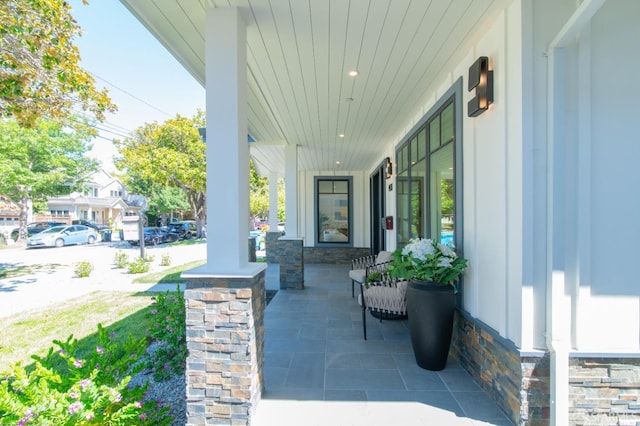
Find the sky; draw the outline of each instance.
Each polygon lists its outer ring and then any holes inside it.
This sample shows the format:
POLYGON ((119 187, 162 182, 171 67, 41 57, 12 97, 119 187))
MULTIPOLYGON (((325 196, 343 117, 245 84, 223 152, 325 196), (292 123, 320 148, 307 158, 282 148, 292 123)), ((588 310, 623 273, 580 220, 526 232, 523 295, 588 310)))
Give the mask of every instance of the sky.
POLYGON ((98 89, 107 88, 112 101, 119 107, 115 114, 108 114, 105 122, 97 125, 101 136, 93 141, 94 147, 89 155, 101 161, 105 169, 110 172, 116 171, 112 161, 117 152, 110 140, 123 139, 132 131, 146 123, 156 122, 161 123, 177 114, 189 117, 194 116, 198 109, 205 110, 205 90, 118 0, 89 0, 89 6, 83 5, 81 0, 71 0, 72 14, 83 30, 83 35, 74 40, 80 52, 82 68, 93 75, 98 89))

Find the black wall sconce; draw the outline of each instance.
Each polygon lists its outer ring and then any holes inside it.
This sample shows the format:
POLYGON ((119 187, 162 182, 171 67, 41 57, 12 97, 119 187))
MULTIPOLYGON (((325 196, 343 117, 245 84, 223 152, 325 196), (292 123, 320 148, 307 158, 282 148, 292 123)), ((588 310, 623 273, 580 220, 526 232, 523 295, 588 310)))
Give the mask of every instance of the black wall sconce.
POLYGON ((387 157, 385 158, 386 164, 385 168, 386 172, 386 179, 390 179, 393 175, 393 166, 390 157, 387 157))
POLYGON ((468 91, 475 89, 475 97, 468 102, 468 117, 475 117, 481 114, 488 109, 493 100, 493 71, 488 70, 489 62, 487 57, 482 56, 469 68, 468 91))

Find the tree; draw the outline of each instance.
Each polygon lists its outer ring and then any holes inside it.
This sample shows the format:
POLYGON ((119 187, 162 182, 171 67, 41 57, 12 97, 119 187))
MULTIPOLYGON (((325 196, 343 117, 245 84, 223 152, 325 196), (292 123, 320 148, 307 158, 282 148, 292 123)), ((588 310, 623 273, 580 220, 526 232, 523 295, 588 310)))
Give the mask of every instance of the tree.
POLYGON ((168 186, 162 186, 156 185, 152 191, 152 195, 149 201, 149 211, 151 212, 157 217, 170 214, 178 210, 184 211, 189 209, 189 202, 184 192, 180 188, 168 186))
POLYGON ((198 222, 198 230, 202 229, 205 220, 206 210, 206 147, 197 129, 204 126, 204 113, 200 110, 196 115, 190 119, 178 115, 173 119, 168 120, 161 125, 156 122, 144 125, 135 130, 132 136, 122 141, 114 141, 122 157, 115 159, 115 165, 121 170, 126 170, 129 175, 161 185, 173 186, 183 190, 195 215, 198 222))
POLYGON ((127 182, 127 187, 130 193, 143 194, 147 197, 148 208, 147 215, 150 219, 150 223, 155 223, 155 219, 164 215, 168 215, 176 211, 181 211, 188 210, 190 207, 187 197, 182 189, 172 186, 168 186, 155 183, 148 179, 142 179, 134 175, 130 173, 121 177, 123 181, 127 182))
POLYGON ((249 195, 250 193, 250 219, 252 223, 257 218, 263 218, 268 216, 269 210, 269 183, 267 178, 261 177, 258 173, 253 163, 250 159, 249 195))
POLYGON ((15 120, 0 120, 0 190, 0 194, 6 195, 20 206, 20 239, 26 238, 26 224, 29 206, 31 202, 35 204, 46 202, 47 197, 57 196, 80 190, 86 180, 98 167, 97 162, 83 156, 91 148, 89 141, 94 133, 89 126, 78 126, 74 129, 53 121, 37 120, 32 128, 21 127, 15 120))
POLYGON ((21 0, 0 2, 0 117, 13 117, 22 125, 34 126, 37 118, 44 117, 69 118, 75 106, 93 114, 98 120, 104 121, 104 112, 113 112, 117 109, 111 102, 106 89, 99 91, 95 88, 95 80, 79 66, 80 58, 79 51, 73 43, 74 38, 81 35, 81 30, 70 13, 71 8, 65 0, 21 0))

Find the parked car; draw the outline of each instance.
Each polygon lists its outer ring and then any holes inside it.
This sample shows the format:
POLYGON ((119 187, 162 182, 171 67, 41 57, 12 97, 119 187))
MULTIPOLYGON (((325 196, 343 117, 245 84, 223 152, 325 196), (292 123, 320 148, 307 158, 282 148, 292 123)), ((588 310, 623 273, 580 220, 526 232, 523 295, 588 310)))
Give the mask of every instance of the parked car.
MULTIPOLYGON (((67 224, 62 222, 48 221, 44 221, 42 222, 35 222, 27 224, 27 237, 34 235, 50 228, 56 226, 66 225, 67 224)), ((17 241, 19 234, 19 228, 14 228, 11 233, 11 238, 15 241, 17 241)))
POLYGON ((55 226, 38 233, 32 236, 27 239, 27 248, 36 247, 61 247, 66 245, 79 244, 93 244, 97 239, 97 234, 95 229, 82 225, 65 225, 63 226, 55 226))
POLYGON ((189 221, 182 221, 168 224, 169 231, 178 234, 180 239, 188 239, 195 238, 197 235, 196 221, 187 220, 189 221))
POLYGON ((169 243, 174 242, 179 240, 179 235, 176 233, 170 231, 165 227, 160 227, 158 228, 157 229, 159 234, 162 236, 161 241, 163 243, 169 243))
POLYGON ((264 243, 264 237, 262 232, 260 231, 250 231, 249 235, 250 237, 254 237, 255 239, 256 250, 261 250, 262 246, 264 243))
POLYGON ((104 231, 105 230, 110 229, 109 226, 105 225, 100 225, 93 221, 83 220, 72 220, 72 224, 75 225, 83 225, 94 229, 98 232, 104 231))
MULTIPOLYGON (((179 238, 178 234, 171 232, 166 229, 157 227, 145 227, 143 231, 144 235, 144 245, 155 245, 164 243, 173 242, 177 241, 179 238)), ((139 240, 133 240, 128 242, 133 245, 139 245, 139 240)))

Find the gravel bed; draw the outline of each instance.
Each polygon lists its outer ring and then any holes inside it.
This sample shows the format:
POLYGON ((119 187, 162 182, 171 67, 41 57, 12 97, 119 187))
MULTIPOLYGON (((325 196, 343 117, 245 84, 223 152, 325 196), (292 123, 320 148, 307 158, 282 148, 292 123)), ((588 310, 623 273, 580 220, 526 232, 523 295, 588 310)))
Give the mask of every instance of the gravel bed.
MULTIPOLYGON (((186 424, 186 380, 184 374, 174 374, 167 380, 158 382, 154 380, 151 371, 146 369, 131 377, 129 386, 141 386, 148 382, 147 392, 144 399, 147 401, 157 401, 163 406, 169 406, 169 415, 174 419, 171 426, 182 426, 186 424)), ((154 343, 147 348, 147 353, 152 353, 158 345, 154 343)))

